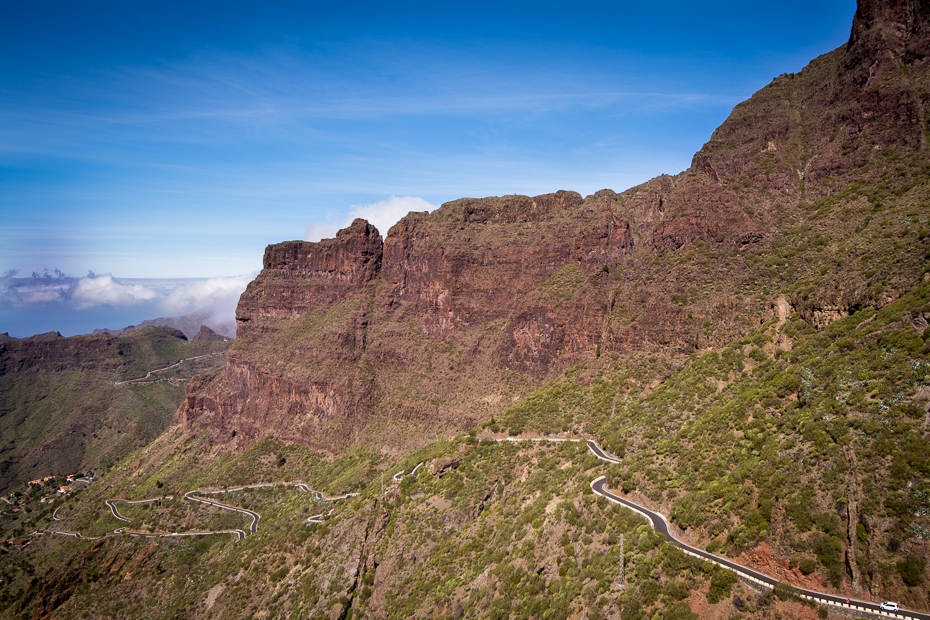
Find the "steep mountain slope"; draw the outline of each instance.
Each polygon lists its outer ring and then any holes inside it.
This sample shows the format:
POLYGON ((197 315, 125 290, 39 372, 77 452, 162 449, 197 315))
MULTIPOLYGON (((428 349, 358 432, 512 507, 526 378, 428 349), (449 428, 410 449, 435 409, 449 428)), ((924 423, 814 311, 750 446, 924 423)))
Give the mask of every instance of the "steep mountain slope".
POLYGON ((363 220, 320 244, 290 242, 268 247, 262 272, 240 299, 238 337, 225 367, 191 381, 173 427, 81 493, 19 517, 18 528, 55 528, 5 557, 0 602, 7 617, 219 618, 294 617, 696 618, 824 617, 795 600, 788 586, 768 594, 662 544, 646 523, 591 496, 589 482, 604 474, 610 487, 665 513, 678 536, 795 584, 868 600, 893 599, 927 612, 930 546, 930 412, 930 284, 927 267, 930 220, 928 2, 861 0, 847 46, 816 59, 799 74, 782 76, 738 107, 681 175, 660 177, 628 191, 457 200, 430 214, 409 214, 383 237, 363 220), (490 442, 486 436, 541 434, 598 437, 622 462, 609 464, 596 460, 580 443, 490 442), (180 500, 190 490, 260 514, 254 534, 175 537, 196 530, 250 529, 245 514, 180 500), (327 502, 295 486, 299 480, 331 496, 360 495, 327 502), (120 505, 123 522, 103 502, 109 499, 151 501, 120 505), (420 476, 391 479, 421 463, 420 476), (165 538, 128 537, 121 528, 165 538))
POLYGON ((116 337, 103 335, 64 337, 54 333, 25 339, 10 339, 0 342, 0 492, 8 492, 28 480, 52 475, 61 476, 87 470, 97 471, 123 458, 134 449, 151 441, 165 429, 182 398, 184 381, 194 374, 222 364, 227 342, 188 342, 182 333, 175 329, 150 327, 116 337), (181 359, 205 356, 141 381, 127 381, 175 364, 181 359))
MULTIPOLYGON (((188 339, 193 339, 201 328, 211 329, 203 324, 211 318, 210 314, 202 313, 194 313, 175 317, 162 317, 146 320, 137 325, 132 325, 118 329, 96 329, 92 334, 105 334, 115 336, 124 334, 147 327, 170 327, 182 331, 188 339)), ((225 325, 213 325, 221 337, 235 338, 235 325, 225 325)))
POLYGON ((609 485, 663 511, 689 540, 797 581, 820 584, 853 597, 892 598, 918 610, 930 607, 924 583, 930 579, 925 559, 930 555, 930 389, 930 280, 880 311, 867 307, 819 332, 787 307, 785 314, 719 351, 710 351, 646 395, 640 394, 633 371, 619 364, 611 369, 581 369, 557 380, 507 412, 494 426, 514 434, 527 429, 591 428, 623 463, 607 472, 609 485), (901 566, 911 557, 916 572, 905 574, 901 566))

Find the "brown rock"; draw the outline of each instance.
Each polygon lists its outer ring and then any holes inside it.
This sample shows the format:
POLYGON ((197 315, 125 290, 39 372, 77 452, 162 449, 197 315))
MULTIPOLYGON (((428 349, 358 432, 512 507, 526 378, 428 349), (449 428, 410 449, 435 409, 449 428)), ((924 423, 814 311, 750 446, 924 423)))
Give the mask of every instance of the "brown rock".
POLYGON ((429 470, 431 474, 440 477, 442 477, 458 467, 461 462, 461 457, 444 457, 434 460, 430 465, 429 470))
MULTIPOLYGON (((862 0, 848 45, 815 59, 799 74, 781 76, 736 108, 693 159, 690 169, 674 177, 664 175, 620 194, 605 189, 585 198, 569 190, 533 197, 465 198, 444 204, 433 213, 409 213, 384 237, 361 219, 329 241, 277 243, 266 250, 263 270, 242 296, 237 313, 239 343, 222 374, 191 384, 177 419, 190 429, 242 447, 263 433, 336 451, 357 442, 376 443, 388 452, 417 447, 435 435, 469 428, 578 362, 661 351, 670 361, 732 340, 789 307, 817 325, 893 296, 915 282, 924 265, 919 252, 912 252, 877 276, 837 269, 817 286, 775 304, 776 292, 794 284, 766 254, 793 225, 814 219, 807 203, 840 194, 866 175, 875 182, 888 167, 888 153, 909 157, 923 150, 930 100, 921 94, 928 79, 927 0, 862 0)), ((852 232, 865 211, 858 203, 824 232, 823 243, 852 232)))

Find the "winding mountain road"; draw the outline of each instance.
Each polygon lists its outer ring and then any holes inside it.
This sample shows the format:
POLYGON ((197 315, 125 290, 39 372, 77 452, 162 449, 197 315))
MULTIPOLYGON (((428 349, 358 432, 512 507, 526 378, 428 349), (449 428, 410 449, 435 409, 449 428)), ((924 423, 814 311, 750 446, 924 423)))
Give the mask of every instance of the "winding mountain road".
MULTIPOLYGON (((95 537, 84 536, 80 533, 67 530, 54 530, 42 529, 36 530, 34 534, 55 534, 73 537, 83 540, 95 540, 112 535, 126 535, 138 537, 153 538, 217 535, 229 534, 235 535, 240 542, 249 534, 256 533, 260 516, 258 512, 233 506, 204 497, 199 497, 195 494, 206 495, 241 491, 248 489, 282 486, 290 486, 312 495, 319 501, 331 502, 358 496, 358 493, 349 493, 338 496, 328 497, 301 482, 286 482, 284 483, 260 483, 230 488, 222 490, 202 489, 190 491, 183 496, 185 500, 243 514, 250 518, 249 529, 201 530, 182 532, 148 532, 120 528, 106 532, 103 536, 95 537)), ((163 496, 142 500, 109 499, 104 502, 113 517, 125 523, 133 520, 120 514, 116 503, 143 504, 165 500, 172 500, 175 496, 163 496)), ((323 523, 325 518, 322 513, 306 519, 308 523, 323 523)), ((62 521, 57 507, 52 515, 53 521, 62 521)))
POLYGON ((172 365, 162 368, 146 372, 148 373, 143 377, 115 382, 114 386, 120 386, 132 384, 137 384, 146 382, 154 374, 161 373, 181 365, 186 362, 225 354, 225 352, 216 352, 183 359, 172 365))
MULTIPOLYGON (((143 500, 131 500, 113 499, 105 500, 105 503, 109 508, 112 514, 116 519, 127 522, 131 522, 131 519, 125 517, 120 514, 116 508, 115 503, 118 502, 129 504, 145 504, 164 500, 169 501, 173 499, 173 496, 164 496, 143 500)), ((57 514, 57 510, 56 508, 55 514, 57 514)))
POLYGON ((605 461, 616 464, 620 464, 622 461, 602 450, 594 440, 586 440, 586 442, 591 452, 598 458, 605 461))
POLYGON ((41 529, 34 532, 37 534, 55 534, 73 537, 84 540, 98 540, 102 537, 84 537, 81 533, 64 530, 53 530, 41 529))
POLYGON ((243 540, 247 534, 244 530, 239 529, 200 531, 165 533, 146 532, 121 529, 119 530, 114 530, 113 533, 118 534, 123 534, 138 537, 147 537, 152 538, 197 536, 227 534, 231 534, 236 536, 239 541, 243 540))
MULTIPOLYGON (((243 514, 251 518, 251 522, 249 526, 249 533, 256 533, 257 527, 260 515, 256 512, 246 509, 235 507, 208 499, 199 497, 193 495, 196 491, 190 491, 183 496, 189 501, 201 503, 236 512, 243 514)), ((239 539, 244 538, 244 535, 239 539)))
MULTIPOLYGON (((610 502, 621 505, 643 516, 652 524, 653 528, 669 542, 688 554, 708 561, 735 572, 740 576, 766 588, 773 588, 780 582, 774 578, 698 548, 689 545, 674 537, 670 531, 666 516, 623 498, 607 489, 605 476, 600 476, 589 484, 595 494, 605 498, 610 502)), ((860 611, 891 618, 913 618, 919 620, 930 620, 930 614, 901 610, 895 613, 883 611, 877 603, 855 600, 785 584, 802 597, 818 602, 851 611, 860 611)), ((587 440, 588 447, 599 459, 613 463, 620 463, 621 461, 607 454, 592 440, 587 440)))
MULTIPOLYGON (((771 589, 781 582, 775 578, 683 542, 672 535, 666 516, 624 498, 609 490, 606 485, 606 476, 600 476, 590 483, 592 491, 609 502, 623 506, 646 518, 655 530, 670 543, 690 555, 713 563, 736 573, 741 577, 762 587, 771 589)), ((319 501, 334 501, 359 496, 356 492, 334 497, 327 497, 301 482, 287 483, 261 483, 222 490, 199 490, 187 492, 183 497, 189 501, 211 506, 247 515, 251 520, 247 533, 256 533, 260 515, 254 511, 233 506, 195 495, 195 493, 214 494, 240 491, 245 489, 284 486, 293 486, 314 496, 319 501)), ((874 616, 890 618, 910 618, 916 620, 930 620, 930 614, 903 610, 892 612, 883 611, 877 603, 855 600, 785 584, 803 598, 852 612, 864 612, 874 616)), ((246 537, 247 532, 241 529, 163 533, 128 531, 121 527, 104 535, 121 534, 143 537, 169 537, 233 534, 241 541, 246 537)), ((622 464, 621 460, 605 451, 591 438, 585 442, 591 453, 600 460, 612 464, 622 464)), ((104 501, 116 519, 126 522, 132 521, 118 513, 115 502, 138 504, 174 498, 167 496, 153 499, 132 501, 111 499, 104 501)), ((497 441, 577 442, 582 440, 569 438, 508 438, 493 438, 497 441)), ((77 532, 48 530, 38 530, 34 533, 66 535, 85 540, 97 540, 101 537, 86 537, 77 532)), ((324 516, 320 514, 307 518, 306 523, 324 523, 324 516)), ((409 477, 416 477, 425 463, 421 462, 410 472, 409 477)), ((404 472, 399 472, 392 477, 395 482, 400 482, 405 476, 404 472)), ((54 520, 60 520, 56 509, 52 516, 54 520)))
POLYGON ((336 501, 352 497, 356 497, 360 495, 359 493, 348 493, 340 496, 328 497, 324 496, 322 492, 317 491, 310 488, 305 483, 289 483, 304 491, 313 495, 320 501, 328 502, 332 501, 336 501))
MULTIPOLYGON (((406 475, 410 477, 417 477, 419 470, 424 464, 424 462, 420 462, 411 472, 411 473, 406 475)), ((405 474, 402 470, 393 476, 393 482, 401 482, 404 477, 405 477, 405 474)))

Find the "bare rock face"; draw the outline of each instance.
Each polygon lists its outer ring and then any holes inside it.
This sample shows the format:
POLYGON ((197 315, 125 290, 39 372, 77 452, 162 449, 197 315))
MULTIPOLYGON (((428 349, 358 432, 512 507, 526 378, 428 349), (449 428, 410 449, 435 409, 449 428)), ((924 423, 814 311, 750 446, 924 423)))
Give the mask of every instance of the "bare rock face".
POLYGON ((877 158, 884 148, 913 153, 926 147, 925 128, 930 103, 908 67, 926 68, 930 54, 930 29, 927 18, 930 13, 926 0, 860 0, 848 44, 813 61, 801 73, 782 75, 738 107, 694 157, 691 170, 725 181, 766 185, 772 194, 803 199, 806 193, 816 197, 833 188, 837 177, 857 171, 877 158))
POLYGON ((707 312, 733 325, 737 333, 756 320, 757 313, 745 313, 744 303, 717 303, 688 318, 664 295, 648 302, 649 311, 635 321, 619 320, 620 301, 632 307, 643 293, 638 278, 610 266, 627 265, 635 269, 637 251, 651 257, 700 241, 736 249, 764 238, 766 233, 748 217, 726 191, 693 177, 653 181, 643 193, 625 196, 606 190, 585 199, 575 192, 453 201, 430 213, 411 213, 391 228, 383 244, 376 228, 361 220, 321 243, 289 242, 268 247, 263 270, 242 296, 237 312, 238 340, 221 375, 191 385, 177 419, 195 432, 209 432, 216 440, 243 446, 267 432, 285 440, 337 451, 355 441, 385 441, 396 449, 417 445, 440 428, 468 428, 542 380, 597 354, 600 349, 630 353, 654 346, 682 347, 690 353, 707 312), (419 428, 419 433, 381 432, 385 424, 392 429, 419 428))
POLYGON ((930 13, 930 3, 925 0, 859 0, 847 49, 852 53, 850 65, 859 64, 872 65, 875 61, 882 62, 888 52, 899 56, 908 63, 925 63, 930 51, 930 30, 927 23, 927 17, 930 13))
POLYGON ((237 312, 238 340, 222 373, 191 383, 177 419, 190 430, 243 446, 263 434, 337 451, 354 443, 377 444, 389 452, 420 446, 437 432, 469 428, 575 364, 658 352, 677 359, 734 339, 767 319, 786 320, 791 311, 820 326, 863 306, 883 303, 916 281, 923 268, 922 252, 899 252, 888 231, 868 231, 872 213, 884 208, 881 200, 906 194, 919 180, 925 156, 930 103, 928 0, 861 0, 848 44, 813 61, 799 74, 780 76, 735 110, 694 157, 690 169, 676 176, 661 176, 620 194, 605 189, 585 198, 568 190, 545 195, 459 199, 428 213, 410 213, 382 236, 363 219, 321 243, 287 242, 267 247, 263 270, 241 297, 237 312), (881 269, 867 269, 874 244, 884 244, 881 269))
POLYGON ((341 300, 372 281, 379 272, 382 253, 382 243, 378 230, 363 220, 357 218, 349 228, 339 231, 336 238, 314 243, 295 241, 269 246, 266 250, 261 274, 251 283, 241 299, 236 313, 237 337, 247 337, 268 327, 268 320, 273 321, 300 316, 310 309, 341 300))

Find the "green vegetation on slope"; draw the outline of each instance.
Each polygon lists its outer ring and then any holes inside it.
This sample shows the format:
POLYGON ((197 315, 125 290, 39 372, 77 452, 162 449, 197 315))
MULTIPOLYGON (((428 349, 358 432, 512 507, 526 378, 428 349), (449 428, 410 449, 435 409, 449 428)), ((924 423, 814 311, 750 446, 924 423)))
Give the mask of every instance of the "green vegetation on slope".
POLYGON ((153 440, 168 426, 184 395, 184 382, 193 375, 223 363, 227 343, 203 341, 189 342, 176 330, 164 328, 146 328, 116 337, 104 335, 78 336, 43 342, 13 341, 1 345, 0 356, 4 370, 0 377, 0 490, 11 490, 28 479, 54 475, 62 476, 83 470, 98 471, 124 458, 136 448, 153 440))
POLYGON ((709 549, 736 555, 765 541, 784 557, 795 557, 809 573, 818 570, 835 587, 855 578, 844 564, 850 546, 865 586, 873 580, 897 581, 896 560, 907 553, 926 554, 930 530, 930 443, 927 438, 930 373, 930 327, 930 282, 923 283, 894 303, 877 311, 867 307, 819 332, 796 316, 782 325, 772 320, 754 333, 718 351, 708 352, 655 388, 640 393, 624 369, 608 367, 589 371, 579 369, 548 385, 505 414, 498 424, 512 433, 532 428, 544 431, 582 429, 602 438, 606 447, 624 458, 624 464, 607 474, 612 487, 629 492, 636 490, 669 511, 674 522, 706 542, 709 549))
MULTIPOLYGON (((149 540, 115 536, 96 543, 46 535, 34 538, 32 546, 15 557, 30 561, 29 570, 46 576, 30 585, 25 566, 10 563, 0 590, 7 618, 40 607, 56 617, 170 618, 195 614, 210 618, 237 618, 261 611, 276 617, 413 617, 563 618, 584 609, 590 618, 604 617, 619 607, 627 620, 647 619, 658 613, 671 618, 697 618, 691 607, 738 604, 743 610, 767 609, 774 601, 736 586, 732 575, 661 544, 661 540, 639 516, 595 498, 588 484, 608 466, 591 455, 583 443, 540 444, 479 441, 472 436, 431 446, 386 470, 410 469, 415 461, 428 463, 417 477, 381 486, 378 476, 358 487, 361 497, 324 504, 299 491, 281 486, 230 493, 225 500, 257 510, 262 516, 259 532, 236 544, 229 536, 149 540), (42 593, 66 582, 67 596, 49 604, 42 593), (327 513, 324 525, 307 524, 306 517, 319 511, 327 513), (70 561, 57 566, 48 559, 70 557, 70 561)), ((195 509, 165 507, 175 501, 123 507, 134 523, 193 529, 195 509)), ((115 489, 99 487, 65 502, 63 523, 78 524, 77 510, 89 511, 106 529, 127 524, 115 522, 98 498, 115 489)), ((294 461, 313 457, 304 448, 290 449, 281 463, 281 444, 266 441, 263 448, 233 460, 257 460, 281 471, 294 461)), ((310 467, 303 474, 334 476, 358 470, 357 460, 348 457, 310 467)), ((207 508, 200 514, 201 522, 219 528, 235 525, 207 508)), ((143 477, 126 467, 126 479, 143 477)), ((282 480, 298 472, 282 472, 282 480)))

